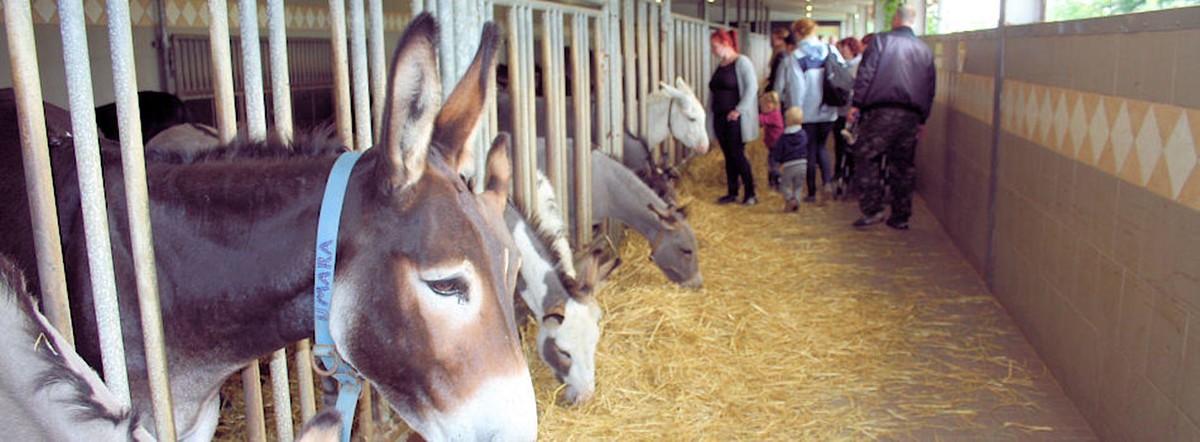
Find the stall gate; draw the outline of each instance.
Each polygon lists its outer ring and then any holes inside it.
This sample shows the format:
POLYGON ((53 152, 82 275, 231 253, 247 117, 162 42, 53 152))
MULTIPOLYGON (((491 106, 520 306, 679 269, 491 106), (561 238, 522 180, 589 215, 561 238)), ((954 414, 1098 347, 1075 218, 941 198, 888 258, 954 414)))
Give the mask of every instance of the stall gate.
MULTIPOLYGON (((574 122, 573 144, 568 144, 566 76, 545 75, 547 173, 565 207, 574 207, 575 244, 588 243, 591 232, 589 161, 594 138, 602 152, 620 158, 623 132, 647 133, 645 98, 662 81, 681 76, 704 102, 712 63, 707 36, 717 25, 670 13, 670 0, 608 0, 598 7, 515 0, 412 0, 414 14, 427 10, 439 18, 443 27, 439 63, 444 84, 452 84, 463 75, 474 54, 483 21, 503 22, 514 114, 514 202, 532 210, 537 136, 535 66, 539 60, 544 72, 566 72, 568 60, 561 48, 569 49, 574 122), (575 169, 576 193, 568 196, 568 167, 575 169), (567 164, 568 148, 575 151, 575 163, 567 164), (540 37, 542 54, 534 54, 535 39, 540 37)), ((190 54, 211 61, 210 72, 189 74, 188 80, 210 83, 220 141, 231 142, 239 130, 233 90, 239 85, 243 93, 246 137, 259 140, 268 136, 264 81, 270 81, 274 134, 288 140, 293 137, 290 91, 295 74, 289 72, 289 51, 283 0, 266 0, 267 55, 262 55, 257 0, 238 0, 239 44, 240 63, 233 60, 228 26, 231 7, 223 0, 208 1, 208 54, 190 54), (233 65, 241 77, 235 82, 233 65)), ((136 75, 134 70, 129 2, 109 0, 106 5, 116 100, 142 322, 157 433, 161 440, 175 440, 150 224, 136 75)), ((28 183, 45 314, 68 339, 73 336, 49 164, 42 95, 29 1, 5 0, 3 11, 13 71, 24 164, 28 183)), ((356 151, 368 148, 378 139, 385 93, 387 60, 384 53, 382 0, 329 0, 334 99, 339 137, 356 151)), ((98 150, 76 149, 89 261, 96 298, 105 382, 124 403, 130 402, 98 150)), ((67 70, 73 138, 81 145, 98 145, 83 0, 62 0, 58 10, 66 66, 89 66, 67 70)), ((292 440, 294 432, 286 350, 280 348, 269 359, 277 439, 292 440)), ((243 370, 248 440, 267 440, 258 363, 243 370)), ((298 343, 293 359, 298 373, 300 417, 306 421, 316 414, 309 342, 298 343)), ((476 172, 482 174, 487 149, 498 130, 495 107, 476 138, 476 172)), ((373 433, 372 412, 359 412, 361 430, 369 440, 373 433)), ((655 156, 673 164, 683 158, 674 149, 654 150, 655 156)), ((368 388, 359 410, 372 410, 372 395, 368 388)), ((298 38, 290 52, 296 53, 295 45, 312 43, 298 38)))

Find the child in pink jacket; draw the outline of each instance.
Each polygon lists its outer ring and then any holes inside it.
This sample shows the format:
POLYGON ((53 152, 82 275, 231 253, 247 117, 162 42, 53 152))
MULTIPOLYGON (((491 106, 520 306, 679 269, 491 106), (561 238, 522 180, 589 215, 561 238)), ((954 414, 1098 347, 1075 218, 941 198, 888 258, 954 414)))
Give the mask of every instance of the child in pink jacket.
MULTIPOLYGON (((760 108, 759 117, 759 122, 764 132, 763 141, 769 150, 774 150, 784 128, 784 123, 780 108, 779 95, 773 91, 762 94, 759 99, 760 108)), ((770 188, 778 189, 780 177, 779 170, 779 165, 771 161, 768 154, 768 180, 770 188)))

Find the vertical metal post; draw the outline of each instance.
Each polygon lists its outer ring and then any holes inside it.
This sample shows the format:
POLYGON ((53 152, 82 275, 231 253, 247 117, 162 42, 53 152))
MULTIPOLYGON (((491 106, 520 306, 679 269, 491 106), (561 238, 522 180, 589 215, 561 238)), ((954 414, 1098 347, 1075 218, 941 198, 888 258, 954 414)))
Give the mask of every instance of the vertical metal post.
POLYGON ((354 118, 355 149, 361 151, 372 146, 373 134, 371 128, 372 117, 368 79, 367 53, 364 4, 363 0, 349 0, 349 18, 348 22, 350 35, 352 89, 354 118))
POLYGON ((88 259, 96 316, 98 322, 102 348, 109 351, 104 354, 105 377, 112 391, 122 403, 128 405, 130 398, 121 329, 121 323, 111 250, 104 182, 102 174, 96 123, 87 39, 82 2, 78 1, 60 1, 59 12, 65 66, 77 67, 67 70, 67 89, 70 102, 72 129, 78 173, 88 259), (115 365, 109 370, 109 361, 115 365))
MULTIPOLYGON (((291 97, 286 38, 286 18, 284 14, 283 0, 267 0, 268 44, 270 58, 274 124, 276 133, 285 143, 292 140, 294 131, 292 117, 291 97)), ((294 439, 294 424, 292 420, 292 405, 289 385, 286 349, 279 349, 272 354, 269 366, 272 383, 273 399, 277 437, 284 442, 294 439)), ((315 413, 315 397, 311 380, 311 356, 301 362, 298 353, 297 370, 300 379, 298 385, 301 407, 301 422, 307 422, 315 413), (306 373, 309 381, 303 383, 306 373)), ((307 347, 308 340, 301 342, 307 347)))
POLYGON ((989 233, 986 246, 985 280, 989 287, 995 287, 995 265, 996 259, 995 242, 998 234, 996 227, 997 223, 999 155, 1000 149, 1003 113, 1001 109, 1004 79, 1006 71, 1006 47, 1007 33, 1006 18, 1007 0, 1000 0, 1000 11, 997 29, 997 47, 996 66, 994 76, 992 129, 988 195, 987 228, 989 233))
POLYGON ((530 108, 528 88, 532 87, 532 78, 527 78, 526 72, 529 61, 526 57, 526 16, 529 12, 526 6, 510 6, 508 13, 508 23, 509 41, 508 48, 510 87, 513 114, 512 118, 515 143, 514 156, 514 172, 515 182, 513 200, 517 206, 528 213, 533 199, 529 179, 532 150, 530 144, 536 142, 536 134, 528 133, 529 106, 530 108))
POLYGON ((348 65, 345 5, 344 0, 329 0, 329 20, 331 32, 333 75, 334 79, 333 90, 336 114, 337 130, 340 140, 348 146, 354 147, 354 136, 352 126, 352 120, 350 90, 350 83, 348 65))
POLYGON ((622 75, 624 63, 621 41, 621 0, 609 0, 606 13, 607 30, 606 35, 606 57, 609 62, 609 68, 607 76, 609 86, 608 90, 609 126, 607 130, 610 140, 608 154, 618 159, 622 159, 621 149, 617 147, 622 143, 625 124, 624 107, 620 105, 624 88, 622 80, 622 75))
POLYGON ((131 244, 151 397, 159 437, 169 441, 175 437, 165 344, 159 300, 149 205, 137 90, 137 83, 132 40, 132 27, 127 2, 108 2, 106 7, 109 23, 109 37, 122 157, 131 244))
POLYGON ((546 10, 542 15, 543 96, 545 100, 548 127, 546 133, 547 144, 546 153, 547 177, 564 207, 569 207, 567 188, 567 160, 565 104, 565 86, 562 73, 566 71, 563 62, 563 53, 564 49, 562 12, 557 10, 546 10))
POLYGON ((208 4, 209 14, 210 56, 212 67, 212 83, 214 91, 214 102, 218 135, 222 143, 231 142, 236 136, 236 114, 233 87, 230 42, 228 30, 228 14, 227 5, 224 1, 216 0, 210 0, 208 4))
MULTIPOLYGON (((648 26, 647 33, 647 43, 645 56, 648 72, 645 82, 646 87, 641 98, 643 114, 643 136, 649 138, 649 112, 648 95, 659 87, 662 58, 660 47, 662 40, 659 15, 661 5, 646 3, 648 10, 647 22, 648 26)), ((650 146, 652 164, 662 164, 662 144, 650 146)), ((661 125, 663 122, 654 122, 661 125)))
MULTIPOLYGON (((531 213, 537 211, 537 201, 534 195, 535 178, 537 167, 537 130, 538 122, 536 116, 536 75, 534 49, 534 31, 533 12, 531 8, 525 6, 521 15, 523 75, 526 87, 524 88, 525 118, 524 130, 527 141, 526 145, 521 147, 524 161, 521 187, 526 192, 528 205, 526 209, 531 213)), ((546 76, 551 74, 543 70, 543 94, 547 89, 546 76)))
MULTIPOLYGON (((573 62, 574 77, 573 92, 576 127, 574 148, 575 194, 570 196, 575 208, 576 244, 590 244, 591 223, 590 206, 591 181, 590 176, 591 130, 591 112, 590 85, 592 81, 590 77, 588 55, 589 38, 588 17, 581 14, 575 14, 572 18, 572 33, 571 58, 573 62)), ((569 219, 569 209, 564 211, 569 219)), ((595 52, 600 53, 599 44, 595 52)), ((596 97, 599 104, 600 97, 596 97)))
MULTIPOLYGON (((636 57, 640 55, 636 46, 635 33, 637 29, 634 0, 624 0, 623 12, 619 21, 622 30, 623 44, 625 92, 625 102, 623 108, 626 112, 625 130, 640 135, 639 113, 637 109, 637 98, 638 82, 637 71, 638 61, 636 57)), ((622 132, 617 136, 624 136, 622 132)))
POLYGON ((367 0, 369 25, 368 46, 369 57, 368 61, 372 104, 372 120, 374 131, 374 141, 378 142, 382 132, 382 117, 386 95, 386 61, 382 4, 382 0, 367 0))
POLYGON ((256 0, 239 0, 238 5, 240 20, 240 36, 242 61, 243 85, 243 99, 246 109, 247 130, 249 139, 254 140, 264 140, 267 134, 266 125, 266 116, 263 92, 261 61, 261 45, 259 35, 259 26, 256 0))
POLYGON ((637 72, 636 76, 637 92, 636 97, 638 114, 637 119, 638 135, 644 137, 648 135, 648 129, 646 99, 648 92, 649 66, 650 60, 647 59, 648 49, 647 21, 648 11, 648 4, 639 0, 637 4, 636 30, 637 44, 636 48, 637 62, 637 72))

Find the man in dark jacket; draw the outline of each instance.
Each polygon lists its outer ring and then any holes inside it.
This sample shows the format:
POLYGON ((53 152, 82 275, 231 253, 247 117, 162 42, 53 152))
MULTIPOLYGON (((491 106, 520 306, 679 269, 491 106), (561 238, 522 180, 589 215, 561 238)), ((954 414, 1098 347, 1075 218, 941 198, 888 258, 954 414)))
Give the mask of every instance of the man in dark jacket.
POLYGON ((862 122, 858 125, 859 137, 855 146, 856 178, 862 192, 860 207, 863 217, 852 223, 856 227, 865 227, 884 221, 883 192, 879 177, 881 160, 887 156, 888 182, 892 192, 891 215, 887 219, 887 226, 906 231, 911 213, 912 193, 915 182, 915 148, 920 131, 929 115, 935 92, 936 73, 932 52, 914 33, 911 27, 915 20, 915 10, 909 6, 900 6, 893 19, 893 30, 871 38, 858 70, 854 87, 853 104, 849 118, 853 122, 861 111, 862 122))

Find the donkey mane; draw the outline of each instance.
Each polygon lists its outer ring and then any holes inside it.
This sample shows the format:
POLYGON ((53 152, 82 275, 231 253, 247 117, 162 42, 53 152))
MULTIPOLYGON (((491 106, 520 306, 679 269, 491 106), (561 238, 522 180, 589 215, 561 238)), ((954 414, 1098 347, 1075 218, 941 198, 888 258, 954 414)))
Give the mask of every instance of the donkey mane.
POLYGON ((128 421, 130 441, 134 439, 134 431, 141 427, 140 413, 136 413, 130 408, 125 408, 119 411, 110 411, 106 405, 96 400, 97 395, 92 384, 68 365, 66 357, 59 352, 74 352, 69 348, 53 348, 59 344, 52 339, 53 333, 40 321, 36 320, 37 312, 34 299, 25 291, 26 281, 23 274, 8 257, 0 254, 0 291, 4 297, 2 301, 10 303, 23 315, 21 320, 26 337, 38 337, 38 341, 34 344, 34 354, 49 367, 37 375, 36 391, 40 392, 56 385, 65 385, 71 392, 70 397, 62 401, 64 406, 72 409, 72 415, 80 421, 101 420, 108 422, 115 426, 128 421))
MULTIPOLYGON (((165 149, 147 149, 145 156, 147 162, 174 164, 191 164, 222 161, 236 161, 250 159, 268 160, 273 159, 317 158, 339 154, 348 150, 336 135, 335 128, 330 125, 323 125, 296 134, 290 143, 273 134, 265 140, 250 140, 242 135, 232 142, 200 151, 182 152, 165 149)), ((217 134, 204 126, 192 124, 195 129, 217 138, 217 134)))
POLYGON ((539 170, 536 175, 535 197, 537 201, 535 213, 525 214, 531 221, 540 242, 551 250, 555 260, 555 267, 565 285, 571 288, 576 278, 576 273, 566 227, 554 190, 547 177, 539 170))

